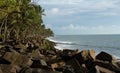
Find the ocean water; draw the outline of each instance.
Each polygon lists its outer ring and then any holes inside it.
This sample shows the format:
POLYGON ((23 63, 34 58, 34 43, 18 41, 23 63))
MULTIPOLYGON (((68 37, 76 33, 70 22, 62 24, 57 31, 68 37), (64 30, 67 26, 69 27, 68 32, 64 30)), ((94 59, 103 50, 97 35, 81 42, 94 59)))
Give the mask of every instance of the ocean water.
POLYGON ((57 43, 55 47, 58 49, 72 49, 87 50, 94 50, 96 51, 96 55, 97 54, 102 51, 104 51, 110 54, 111 54, 116 57, 120 59, 120 35, 56 35, 53 37, 46 38, 49 39, 49 40, 54 42, 57 43))

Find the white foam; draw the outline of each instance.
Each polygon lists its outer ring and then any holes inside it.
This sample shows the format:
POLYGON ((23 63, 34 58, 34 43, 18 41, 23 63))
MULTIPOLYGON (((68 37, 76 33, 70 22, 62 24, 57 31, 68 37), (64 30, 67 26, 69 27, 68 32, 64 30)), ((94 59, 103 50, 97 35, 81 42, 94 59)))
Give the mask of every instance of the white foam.
POLYGON ((69 45, 74 44, 75 44, 75 43, 67 41, 59 41, 54 39, 54 37, 47 37, 49 38, 45 38, 48 39, 50 41, 54 42, 58 44, 69 44, 67 45, 71 44, 69 45))
POLYGON ((120 60, 120 57, 113 55, 116 59, 120 60))
POLYGON ((54 47, 60 50, 66 49, 70 49, 72 44, 74 44, 74 43, 67 41, 62 41, 54 40, 54 37, 47 37, 49 38, 45 38, 48 39, 50 41, 51 41, 56 43, 56 47, 55 45, 54 47))

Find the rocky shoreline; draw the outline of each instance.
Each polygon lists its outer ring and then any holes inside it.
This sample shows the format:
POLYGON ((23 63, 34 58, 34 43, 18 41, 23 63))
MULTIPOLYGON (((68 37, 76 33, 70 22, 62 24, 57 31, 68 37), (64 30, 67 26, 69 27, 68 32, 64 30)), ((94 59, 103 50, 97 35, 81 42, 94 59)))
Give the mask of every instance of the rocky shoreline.
POLYGON ((1 42, 0 43, 0 73, 120 73, 120 61, 119 61, 111 55, 103 51, 96 55, 94 50, 68 50, 70 49, 59 50, 54 48, 55 43, 49 41, 49 40, 38 38, 29 38, 29 40, 20 41, 10 40, 5 43, 1 42))

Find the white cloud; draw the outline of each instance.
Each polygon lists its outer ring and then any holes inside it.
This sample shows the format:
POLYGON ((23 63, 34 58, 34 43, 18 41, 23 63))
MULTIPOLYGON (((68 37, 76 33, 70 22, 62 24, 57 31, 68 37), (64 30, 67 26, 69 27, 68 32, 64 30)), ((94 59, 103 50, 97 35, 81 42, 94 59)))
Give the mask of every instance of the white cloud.
MULTIPOLYGON (((56 0, 50 0, 52 1, 46 0, 41 0, 40 3, 40 4, 49 5, 49 7, 51 3, 51 5, 55 5, 61 7, 60 10, 62 12, 59 14, 63 15, 61 14, 66 15, 68 15, 76 13, 92 12, 94 12, 94 14, 99 14, 102 15, 99 13, 103 13, 103 15, 109 15, 107 16, 112 15, 120 15, 119 12, 120 14, 120 6, 119 2, 120 4, 120 0, 60 0, 62 1, 56 0), (108 13, 106 12, 112 12, 110 13, 106 14, 108 13)), ((53 9, 53 12, 57 13, 59 10, 59 9, 53 9)), ((49 9, 48 11, 46 10, 48 12, 51 10, 49 9)))
POLYGON ((57 31, 62 31, 57 34, 61 33, 59 34, 64 34, 64 30, 67 34, 120 34, 120 25, 110 25, 112 26, 105 25, 91 26, 92 27, 86 26, 77 25, 73 24, 71 24, 67 26, 63 26, 60 28, 56 28, 57 31))
POLYGON ((48 5, 54 4, 56 5, 61 4, 59 5, 63 4, 61 5, 66 4, 76 4, 85 0, 49 0, 51 1, 47 0, 42 0, 38 3, 43 4, 50 4, 48 5), (49 1, 49 2, 48 3, 48 1, 49 1))
POLYGON ((98 15, 109 16, 115 16, 120 14, 116 12, 104 12, 102 13, 103 12, 96 14, 98 15))
POLYGON ((83 26, 76 25, 72 24, 71 24, 67 26, 63 26, 62 29, 65 30, 86 30, 87 28, 83 26))
POLYGON ((53 8, 49 11, 53 14, 55 14, 59 13, 59 8, 53 8))

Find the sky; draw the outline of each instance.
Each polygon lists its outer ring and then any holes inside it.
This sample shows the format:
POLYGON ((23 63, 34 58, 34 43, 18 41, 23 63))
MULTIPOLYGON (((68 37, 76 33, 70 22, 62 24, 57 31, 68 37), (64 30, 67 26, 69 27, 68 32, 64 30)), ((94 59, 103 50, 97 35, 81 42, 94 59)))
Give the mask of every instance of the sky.
POLYGON ((44 24, 45 24, 47 28, 51 28, 55 34, 60 35, 71 35, 88 34, 120 34, 120 0, 39 0, 37 3, 41 5, 45 11, 46 16, 43 16, 44 24))

